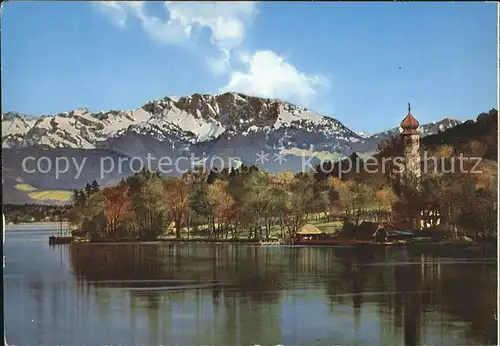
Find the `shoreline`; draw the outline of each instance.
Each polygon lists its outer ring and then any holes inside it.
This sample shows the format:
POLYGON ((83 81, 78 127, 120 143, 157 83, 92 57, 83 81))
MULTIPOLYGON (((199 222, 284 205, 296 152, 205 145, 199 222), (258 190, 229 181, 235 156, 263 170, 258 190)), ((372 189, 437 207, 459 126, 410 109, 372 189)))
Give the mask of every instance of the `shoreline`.
MULTIPOLYGON (((70 236, 68 237, 61 237, 66 239, 67 243, 76 244, 88 243, 89 244, 101 244, 152 243, 187 244, 238 244, 249 245, 272 246, 325 247, 335 247, 340 246, 357 247, 366 246, 371 247, 376 246, 380 247, 395 246, 420 246, 424 245, 433 246, 444 245, 492 247, 497 247, 497 242, 481 241, 469 241, 453 240, 431 241, 422 241, 394 243, 377 243, 366 241, 345 240, 339 241, 333 241, 325 243, 314 243, 308 244, 307 242, 296 244, 284 242, 279 244, 277 240, 262 241, 244 238, 236 239, 219 239, 197 238, 184 238, 180 239, 170 238, 161 238, 153 240, 135 239, 114 239, 90 240, 76 236, 70 236)), ((69 227, 69 222, 65 221, 61 222, 37 222, 10 224, 6 224, 5 231, 36 231, 35 227, 43 227, 38 231, 45 231, 52 230, 52 227, 60 228, 61 224, 69 227)))
POLYGON ((336 247, 340 246, 347 247, 381 247, 426 246, 464 246, 497 247, 497 243, 485 242, 444 241, 411 242, 409 243, 384 243, 362 242, 343 242, 319 244, 309 244, 305 243, 299 244, 270 242, 244 239, 168 239, 146 240, 133 239, 113 240, 96 240, 92 241, 85 239, 74 239, 70 242, 74 244, 153 244, 158 243, 181 244, 213 244, 217 245, 228 244, 253 245, 266 246, 275 246, 314 247, 336 247))
POLYGON ((70 224, 67 222, 40 222, 36 223, 21 223, 15 224, 13 223, 5 225, 5 229, 6 233, 13 232, 19 232, 23 231, 34 232, 43 232, 52 231, 57 232, 61 230, 61 228, 66 232, 70 232, 70 224))
POLYGON ((174 243, 178 244, 187 243, 214 244, 249 244, 260 245, 260 242, 255 240, 241 239, 161 239, 151 240, 129 239, 115 240, 111 239, 93 240, 94 241, 88 240, 79 241, 76 239, 72 242, 75 243, 104 244, 114 244, 137 243, 141 244, 154 243, 174 243))
POLYGON ((57 221, 41 221, 39 222, 30 222, 14 223, 12 222, 6 223, 6 226, 36 226, 55 225, 57 224, 58 225, 62 223, 65 224, 71 224, 67 221, 61 221, 63 222, 57 221))

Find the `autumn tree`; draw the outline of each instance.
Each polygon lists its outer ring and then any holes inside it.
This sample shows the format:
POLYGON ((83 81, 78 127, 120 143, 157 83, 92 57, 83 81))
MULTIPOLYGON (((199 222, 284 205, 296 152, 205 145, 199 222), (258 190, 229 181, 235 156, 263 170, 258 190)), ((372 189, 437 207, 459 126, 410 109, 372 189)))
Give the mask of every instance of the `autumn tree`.
POLYGON ((286 220, 288 208, 290 200, 293 196, 281 185, 272 185, 268 190, 270 206, 269 215, 271 216, 270 221, 267 225, 266 230, 266 241, 269 237, 271 229, 271 221, 274 224, 278 223, 280 228, 280 232, 281 238, 283 238, 286 225, 285 220, 286 220))
POLYGON ((340 207, 343 211, 344 220, 350 224, 358 226, 363 216, 367 215, 367 211, 373 208, 375 197, 373 188, 365 184, 352 181, 348 181, 338 185, 338 191, 340 199, 340 207))
POLYGON ((341 210, 340 205, 340 200, 339 189, 343 182, 338 178, 331 176, 327 178, 324 184, 325 198, 327 199, 326 208, 325 212, 327 216, 327 220, 330 221, 333 216, 338 216, 341 210))
POLYGON ((187 172, 183 174, 183 179, 191 185, 193 185, 207 181, 208 175, 206 172, 206 169, 202 166, 195 166, 192 170, 187 172))
POLYGON ((209 225, 211 235, 215 237, 219 237, 219 229, 227 224, 231 213, 231 209, 233 205, 233 201, 228 189, 228 183, 221 180, 217 180, 210 184, 204 182, 200 182, 195 185, 190 195, 189 204, 192 209, 198 214, 204 217, 207 221, 209 225))
POLYGON ((164 196, 168 212, 174 223, 176 238, 181 238, 181 230, 189 211, 189 206, 190 186, 186 178, 168 177, 162 181, 163 185, 164 196))
POLYGON ((262 236, 263 227, 265 227, 267 216, 266 209, 269 205, 269 196, 268 191, 269 181, 267 177, 260 173, 256 173, 247 177, 244 182, 245 190, 245 202, 244 207, 252 216, 252 223, 250 226, 250 237, 254 238, 258 238, 262 236))
POLYGON ((298 231, 305 221, 307 212, 311 210, 311 205, 313 205, 314 193, 314 183, 311 175, 307 174, 297 174, 290 185, 287 193, 288 197, 285 201, 285 211, 284 224, 287 230, 287 236, 291 237, 298 231))
POLYGON ((274 176, 273 181, 274 183, 287 189, 291 187, 295 180, 295 175, 293 172, 289 171, 283 171, 274 176))
POLYGON ((392 221, 393 217, 392 209, 393 205, 397 202, 398 199, 391 187, 385 187, 375 192, 375 197, 373 205, 373 213, 372 213, 374 217, 376 222, 392 221))
POLYGON ((207 189, 208 195, 208 202, 210 205, 212 214, 210 218, 212 221, 213 231, 216 237, 220 235, 221 231, 225 231, 228 230, 228 226, 230 219, 234 202, 228 190, 228 182, 221 180, 216 180, 214 183, 209 185, 207 189))
POLYGON ((464 206, 468 203, 467 199, 474 194, 474 183, 462 175, 458 174, 449 173, 447 174, 438 174, 425 176, 422 185, 422 200, 426 202, 433 202, 437 207, 441 216, 441 227, 450 230, 452 234, 455 238, 458 234, 458 225, 459 217, 464 206))
POLYGON ((247 177, 245 181, 245 201, 243 207, 249 217, 250 237, 257 238, 262 238, 269 239, 273 224, 282 223, 284 215, 285 201, 288 196, 283 184, 288 184, 284 181, 279 181, 273 176, 260 172, 255 172, 247 177))
POLYGON ((459 225, 471 230, 475 231, 476 235, 480 234, 487 237, 497 237, 497 221, 498 211, 497 188, 497 163, 489 163, 485 162, 480 167, 481 173, 474 174, 470 174, 468 178, 474 185, 474 191, 464 198, 458 219, 459 225))
POLYGON ((439 145, 436 150, 436 155, 441 158, 447 158, 453 156, 455 152, 454 147, 448 144, 441 144, 443 145, 439 145))
POLYGON ((105 187, 102 191, 104 198, 104 209, 107 221, 107 236, 117 238, 119 229, 123 227, 131 207, 130 199, 128 195, 128 185, 124 182, 119 183, 121 184, 109 187, 105 187))

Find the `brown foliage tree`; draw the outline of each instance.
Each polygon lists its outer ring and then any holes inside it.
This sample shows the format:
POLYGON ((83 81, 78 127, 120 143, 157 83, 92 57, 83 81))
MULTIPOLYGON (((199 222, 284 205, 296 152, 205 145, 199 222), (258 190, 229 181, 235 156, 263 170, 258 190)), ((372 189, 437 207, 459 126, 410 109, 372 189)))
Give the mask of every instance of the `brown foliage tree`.
POLYGON ((129 186, 123 182, 117 185, 109 187, 105 187, 102 191, 105 201, 104 210, 107 220, 107 230, 108 236, 116 237, 118 234, 118 230, 121 224, 125 219, 130 210, 131 203, 128 194, 129 186))
POLYGON ((182 179, 174 177, 168 177, 162 181, 164 193, 165 201, 167 205, 167 209, 170 216, 173 220, 176 235, 176 239, 181 237, 181 230, 186 217, 188 215, 189 211, 190 184, 187 177, 182 179))

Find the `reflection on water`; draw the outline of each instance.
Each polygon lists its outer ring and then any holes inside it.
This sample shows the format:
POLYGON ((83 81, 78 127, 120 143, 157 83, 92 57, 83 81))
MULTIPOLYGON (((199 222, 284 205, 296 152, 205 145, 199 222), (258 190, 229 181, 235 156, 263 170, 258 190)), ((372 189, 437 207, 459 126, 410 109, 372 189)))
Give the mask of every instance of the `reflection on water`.
POLYGON ((78 244, 49 248, 47 244, 47 233, 13 232, 7 235, 5 278, 5 297, 7 342, 17 345, 53 345, 57 344, 86 345, 120 344, 125 345, 209 345, 293 345, 418 345, 496 344, 496 254, 451 247, 378 248, 320 247, 310 248, 219 245, 119 244, 78 244))

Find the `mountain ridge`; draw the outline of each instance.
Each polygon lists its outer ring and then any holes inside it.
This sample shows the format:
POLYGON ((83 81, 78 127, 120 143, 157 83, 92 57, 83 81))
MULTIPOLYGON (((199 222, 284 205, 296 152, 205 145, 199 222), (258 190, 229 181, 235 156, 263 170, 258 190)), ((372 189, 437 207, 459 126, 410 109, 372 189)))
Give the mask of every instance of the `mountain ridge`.
MULTIPOLYGON (((303 128, 307 132, 323 133, 329 137, 345 134, 350 142, 357 142, 386 136, 397 131, 397 127, 371 135, 366 133, 353 131, 336 119, 278 99, 264 98, 249 96, 239 93, 228 92, 214 95, 197 93, 181 97, 166 97, 148 101, 140 107, 132 110, 112 110, 93 113, 86 108, 78 108, 71 111, 45 115, 38 117, 12 112, 2 113, 2 148, 16 148, 30 146, 66 147, 90 149, 96 149, 96 143, 103 142, 110 138, 119 137, 127 132, 156 136, 161 142, 171 135, 192 144, 216 139, 225 133, 230 136, 243 135, 264 130, 276 130, 280 128, 303 128)), ((446 129, 462 121, 446 118, 438 122, 437 126, 446 129)), ((437 125, 430 123, 421 126, 423 136, 437 131, 426 129, 437 125)))
MULTIPOLYGON (((236 156, 245 165, 255 164, 261 169, 273 172, 288 170, 299 171, 304 169, 304 157, 313 165, 322 160, 320 154, 336 159, 357 152, 367 156, 376 151, 379 143, 398 133, 398 126, 383 132, 370 135, 356 132, 335 119, 279 99, 262 98, 236 93, 213 94, 194 94, 182 97, 166 97, 149 101, 140 107, 132 110, 114 110, 92 113, 86 108, 79 108, 71 111, 37 117, 13 112, 2 113, 2 135, 3 171, 8 177, 9 184, 27 184, 41 190, 82 188, 88 181, 97 180, 101 186, 114 183, 134 172, 131 166, 103 176, 99 172, 99 165, 106 156, 113 161, 139 159, 143 160, 149 155, 159 158, 166 157, 175 160, 192 156, 206 158, 207 163, 217 156, 225 161, 236 156), (77 175, 75 169, 69 169, 65 175, 55 179, 54 173, 25 173, 21 164, 29 155, 36 158, 45 157, 54 165, 58 157, 69 157, 77 162, 86 161, 85 169, 77 175), (259 154, 266 154, 267 160, 258 161, 259 154)), ((458 120, 446 119, 440 122, 422 125, 420 129, 422 136, 434 134, 462 123, 458 120)), ((159 169, 156 161, 151 169, 159 169)), ((184 169, 188 169, 189 165, 186 159, 184 169)))

